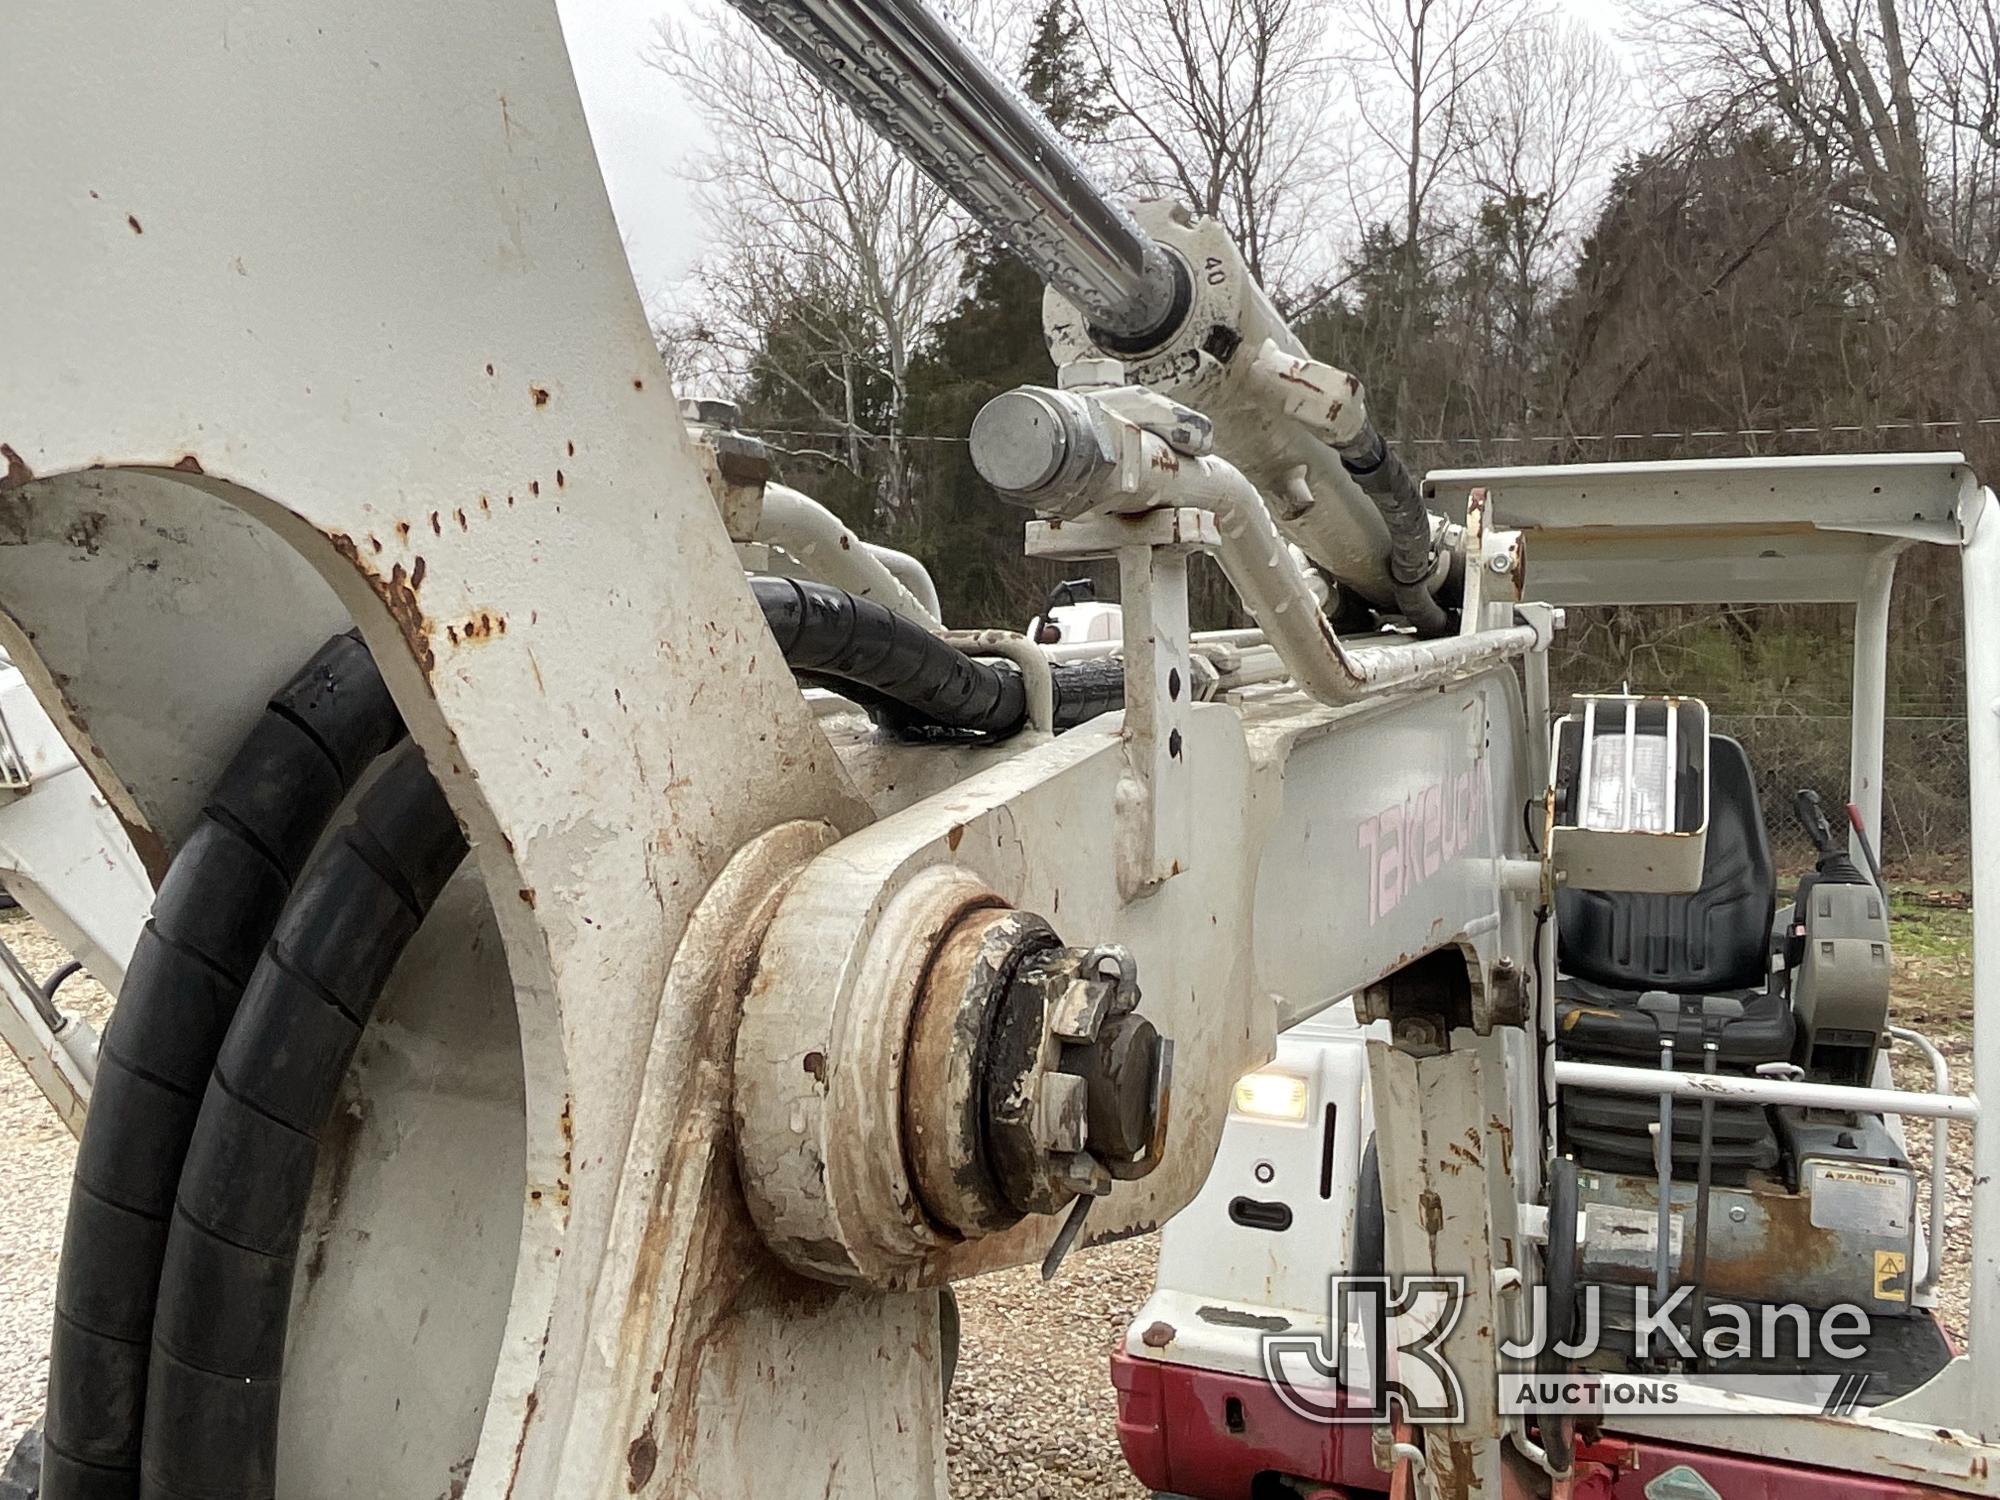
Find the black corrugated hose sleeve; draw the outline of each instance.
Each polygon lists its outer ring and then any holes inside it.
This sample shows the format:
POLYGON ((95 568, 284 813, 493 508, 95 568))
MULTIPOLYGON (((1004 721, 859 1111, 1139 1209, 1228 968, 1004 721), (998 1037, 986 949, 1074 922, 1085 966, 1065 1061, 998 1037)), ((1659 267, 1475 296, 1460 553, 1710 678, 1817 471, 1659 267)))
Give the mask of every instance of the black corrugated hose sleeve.
MULTIPOLYGON (((1026 723, 1026 691, 1019 671, 1010 661, 976 659, 884 606, 829 585, 791 578, 758 576, 751 579, 754 595, 790 667, 803 678, 841 690, 901 730, 945 730, 1004 739, 1026 723)), ((1110 659, 1057 665, 1053 668, 1055 729, 1060 732, 1123 705, 1123 667, 1110 659)))
POLYGON ((1106 657, 1056 665, 1052 669, 1054 731, 1062 733, 1104 713, 1122 710, 1124 703, 1124 672, 1122 660, 1106 657))
POLYGON ((1020 675, 974 659, 921 626, 875 602, 834 587, 804 580, 759 576, 751 580, 756 599, 788 663, 795 671, 852 683, 895 706, 917 725, 1002 737, 1016 732, 1026 720, 1026 697, 1020 675))
POLYGON ((1397 607, 1411 626, 1426 637, 1450 631, 1450 617, 1430 592, 1429 579, 1434 563, 1429 512, 1414 476, 1372 425, 1358 442, 1343 452, 1343 465, 1362 490, 1373 499, 1389 530, 1391 547, 1389 567, 1397 607))
POLYGON ((403 726, 365 647, 352 634, 333 637, 271 701, 219 779, 197 824, 171 864, 135 947, 103 1045, 75 1172, 60 1265, 50 1361, 43 1500, 127 1500, 138 1493, 141 1422, 159 1276, 176 1187, 209 1075, 242 991, 302 865, 331 816, 363 770, 402 736, 403 726))
POLYGON ((280 1384, 294 1271, 320 1140, 356 1045, 392 970, 466 850, 457 822, 415 744, 405 742, 363 794, 353 817, 315 856, 259 961, 215 1062, 181 1176, 162 1270, 145 1403, 143 1500, 270 1500, 275 1492, 280 1384))

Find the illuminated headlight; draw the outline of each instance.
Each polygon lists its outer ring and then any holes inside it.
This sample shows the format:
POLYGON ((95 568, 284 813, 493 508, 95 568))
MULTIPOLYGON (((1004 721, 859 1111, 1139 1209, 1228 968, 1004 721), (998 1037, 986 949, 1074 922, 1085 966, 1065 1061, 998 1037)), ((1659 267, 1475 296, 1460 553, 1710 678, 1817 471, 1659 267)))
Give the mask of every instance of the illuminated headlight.
POLYGON ((1710 785, 1708 709, 1696 698, 1577 695, 1570 712, 1557 722, 1552 765, 1554 804, 1548 859, 1557 881, 1579 890, 1681 894, 1700 890, 1708 844, 1710 785))
POLYGON ((1232 1104, 1233 1112, 1246 1117, 1271 1121, 1301 1123, 1307 1118, 1309 1089, 1306 1078, 1284 1072, 1261 1070, 1242 1076, 1235 1085, 1232 1104))
POLYGON ((1612 831, 1634 829, 1652 833, 1673 833, 1674 771, 1672 748, 1664 734, 1617 735, 1604 733, 1594 741, 1582 827, 1612 831))

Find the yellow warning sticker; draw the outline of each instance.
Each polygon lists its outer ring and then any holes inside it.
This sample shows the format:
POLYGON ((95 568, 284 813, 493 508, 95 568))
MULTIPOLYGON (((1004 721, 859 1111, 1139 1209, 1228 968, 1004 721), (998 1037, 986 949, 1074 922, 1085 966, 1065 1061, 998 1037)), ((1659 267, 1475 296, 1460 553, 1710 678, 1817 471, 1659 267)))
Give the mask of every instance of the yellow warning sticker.
POLYGON ((1901 1251, 1875 1250, 1874 1255, 1874 1297, 1879 1300, 1902 1302, 1907 1301, 1907 1289, 1900 1283, 1908 1270, 1906 1253, 1901 1251))

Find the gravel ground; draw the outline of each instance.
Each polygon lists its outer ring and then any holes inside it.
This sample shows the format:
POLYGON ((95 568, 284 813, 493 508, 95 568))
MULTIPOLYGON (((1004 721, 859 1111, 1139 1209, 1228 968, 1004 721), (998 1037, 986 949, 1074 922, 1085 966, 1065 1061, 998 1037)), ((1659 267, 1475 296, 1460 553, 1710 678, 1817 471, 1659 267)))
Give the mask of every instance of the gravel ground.
POLYGON ((1115 1433, 1116 1404, 1109 1378, 1109 1355, 1153 1285, 1158 1238, 1148 1237, 1071 1254, 1053 1284, 1043 1284, 1037 1267, 999 1273, 958 1285, 962 1325, 961 1355, 948 1412, 947 1452, 954 1498, 1024 1497, 1028 1500, 1142 1500, 1147 1494, 1124 1466, 1115 1433))
MULTIPOLYGON (((995 1275, 959 1287, 963 1330, 960 1365, 948 1416, 948 1454, 953 1494, 961 1500, 1144 1500, 1145 1493, 1124 1469, 1115 1437, 1115 1403, 1108 1379, 1108 1355, 1152 1285, 1158 1242, 1148 1238, 1071 1255, 1054 1285, 1044 1285, 1034 1267, 995 1275)), ((0 1057, 0 1179, 7 1183, 5 1220, 0 1220, 0 1456, 41 1410, 51 1306, 73 1143, 21 1069, 0 1057)), ((1933 906, 1920 897, 1898 909, 1896 1020, 1927 1032, 1946 1051, 1958 1090, 1971 1087, 1969 915, 1946 900, 1933 906)), ((1971 1131, 1952 1131, 1947 1229, 1953 1243, 1939 1303, 1943 1323, 1956 1341, 1964 1338, 1966 1297, 1964 1257, 1971 1131)), ((18 912, 0 916, 0 937, 40 976, 67 957, 36 924, 18 912)), ((80 976, 64 987, 63 1002, 102 1028, 111 1002, 101 989, 80 976)), ((1895 1058, 1899 1084, 1929 1088, 1928 1070, 1906 1047, 1895 1058)), ((1911 1130, 1911 1151, 1921 1167, 1929 1157, 1929 1130, 1911 1130)))
MULTIPOLYGON (((4 1219, 0 1219, 0 1462, 11 1451, 19 1434, 35 1420, 42 1407, 55 1279, 75 1147, 73 1139, 10 1052, 0 1046, 0 1182, 4 1182, 4 1219)), ((0 937, 34 975, 44 978, 70 956, 24 913, 17 910, 0 914, 0 937)), ((102 988, 80 973, 65 984, 58 997, 64 1009, 81 1012, 102 1032, 112 1001, 102 988)))
MULTIPOLYGON (((1955 1093, 1972 1093, 1971 911, 1960 892, 1899 891, 1893 910, 1892 945, 1896 957, 1891 1020, 1927 1035, 1945 1055, 1955 1093)), ((1948 1143, 1944 1270, 1937 1291, 1939 1321, 1956 1346, 1966 1340, 1968 1305, 1969 1208, 1972 1172, 1972 1131, 1969 1123, 1951 1126, 1948 1143)), ((1898 1087, 1928 1091, 1934 1086, 1929 1062, 1912 1047, 1898 1043, 1892 1052, 1893 1073, 1898 1087)), ((1906 1121, 1907 1146, 1922 1181, 1931 1159, 1932 1129, 1928 1121, 1906 1121)), ((1927 1196, 1921 1213, 1928 1217, 1927 1196)))

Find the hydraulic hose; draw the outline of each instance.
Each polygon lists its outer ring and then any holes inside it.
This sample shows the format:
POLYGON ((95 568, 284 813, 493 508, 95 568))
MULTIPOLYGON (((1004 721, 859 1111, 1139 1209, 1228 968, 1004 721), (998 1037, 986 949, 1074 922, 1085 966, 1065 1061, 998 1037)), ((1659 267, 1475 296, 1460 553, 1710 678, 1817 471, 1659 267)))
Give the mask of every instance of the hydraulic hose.
POLYGON ((219 779, 198 821, 169 868, 135 948, 100 1054, 96 1081, 77 1160, 60 1264, 50 1361, 42 1494, 46 1500, 95 1500, 138 1495, 142 1418, 157 1291, 174 1198, 204 1092, 241 995, 297 876, 331 816, 365 769, 404 734, 400 718, 365 647, 352 634, 333 637, 273 698, 219 779))
MULTIPOLYGON (((1125 680, 1122 659, 1106 657, 1052 665, 1054 730, 1060 733, 1109 712, 1123 711, 1125 680)), ((1004 663, 1005 670, 1015 671, 1011 663, 1004 663)))
POLYGON ((919 625, 877 603, 832 586, 796 579, 761 576, 751 579, 754 594, 788 664, 803 678, 827 681, 843 691, 855 687, 869 695, 871 708, 880 707, 907 720, 909 727, 949 729, 997 737, 1014 733, 1026 719, 1026 694, 1018 673, 1004 673, 989 663, 974 660, 919 625))
MULTIPOLYGON (((771 543, 796 560, 801 573, 878 602, 930 629, 939 628, 940 617, 934 585, 930 588, 928 603, 903 582, 894 567, 875 549, 861 542, 831 510, 802 492, 774 483, 765 486, 762 513, 755 532, 756 541, 771 543)), ((915 559, 896 552, 895 556, 923 571, 915 559)), ((773 566, 773 573, 788 573, 794 570, 773 566)))
POLYGON ((1262 494, 1244 473, 1213 454, 1181 454, 1164 438, 1081 391, 1022 387, 996 398, 982 410, 971 431, 971 454, 976 470, 1006 498, 1063 517, 1133 514, 1174 505, 1213 511, 1218 535, 1217 559, 1243 603, 1302 691, 1328 705, 1357 702, 1389 690, 1439 683, 1509 660, 1535 647, 1535 629, 1525 624, 1422 643, 1350 646, 1335 634, 1292 547, 1287 545, 1262 494), (1136 494, 1125 476, 1134 473, 1150 476, 1136 494))
MULTIPOLYGON (((1001 740, 1026 726, 1028 698, 1020 672, 1010 661, 975 658, 880 604, 835 587, 800 579, 760 576, 751 579, 753 592, 787 662, 802 680, 831 688, 861 703, 887 725, 904 733, 949 732, 1001 740)), ((1054 727, 1058 733, 1123 706, 1123 669, 1114 663, 1095 661, 1053 665, 1054 727)))
POLYGON ((364 792, 352 817, 314 857, 255 969, 215 1062, 184 1165, 166 1244, 146 1395, 143 1454, 144 1494, 164 1500, 268 1500, 275 1494, 280 1386, 295 1265, 323 1131, 361 1034, 394 967, 467 850, 460 829, 417 746, 405 742, 364 792))
POLYGON ((1435 565, 1429 512, 1418 485, 1399 455, 1389 448, 1380 432, 1371 424, 1364 429, 1360 441, 1342 450, 1342 465, 1359 487, 1373 499, 1388 529, 1391 547, 1388 565, 1396 606, 1420 636, 1436 636, 1450 631, 1449 616, 1430 591, 1429 581, 1435 565))

